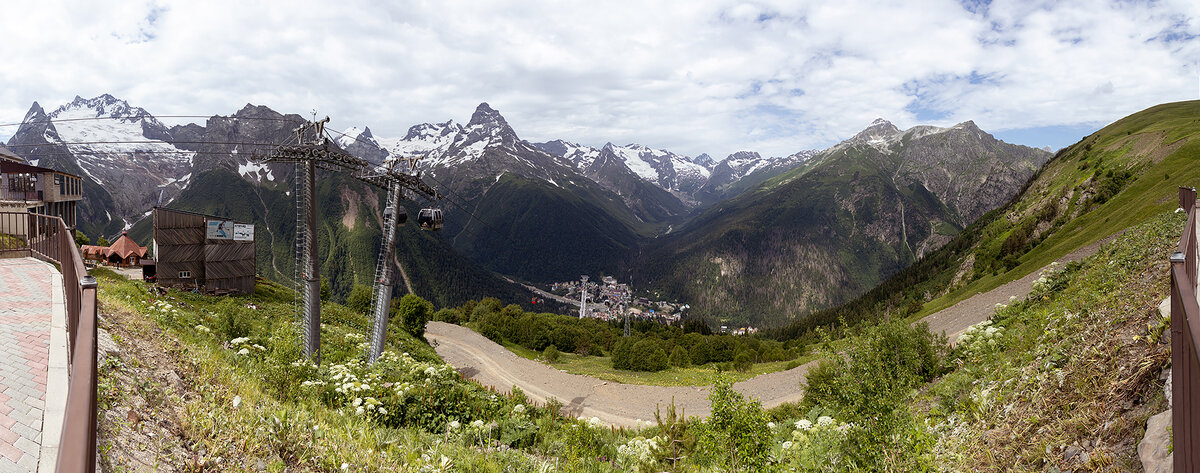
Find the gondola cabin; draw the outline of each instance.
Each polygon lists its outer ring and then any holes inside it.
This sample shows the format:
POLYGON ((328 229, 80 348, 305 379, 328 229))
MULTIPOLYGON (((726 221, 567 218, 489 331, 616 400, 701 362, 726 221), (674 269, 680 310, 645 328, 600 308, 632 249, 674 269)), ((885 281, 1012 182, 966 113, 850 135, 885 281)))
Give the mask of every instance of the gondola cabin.
POLYGON ((384 213, 385 217, 395 217, 397 225, 404 225, 407 221, 407 210, 402 206, 397 209, 390 206, 384 209, 384 213))
POLYGON ((421 229, 434 231, 439 230, 443 227, 444 222, 442 209, 427 208, 425 209, 421 209, 418 214, 418 224, 421 229))

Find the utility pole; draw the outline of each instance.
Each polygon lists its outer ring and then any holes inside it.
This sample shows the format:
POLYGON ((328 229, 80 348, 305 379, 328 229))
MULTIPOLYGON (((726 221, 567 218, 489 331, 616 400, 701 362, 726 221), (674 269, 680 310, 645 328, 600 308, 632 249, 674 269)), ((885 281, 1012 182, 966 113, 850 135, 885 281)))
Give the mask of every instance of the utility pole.
POLYGON ((579 318, 587 318, 587 310, 588 282, 589 276, 585 275, 581 275, 581 280, 580 291, 581 293, 579 318))
POLYGON ((621 285, 617 285, 617 298, 620 302, 619 306, 621 311, 625 314, 625 336, 629 336, 629 286, 621 285))
POLYGON ((624 337, 629 337, 631 329, 630 324, 630 316, 628 311, 626 308, 624 303, 618 305, 625 316, 624 325, 624 337))
POLYGON ((302 251, 298 281, 299 289, 303 294, 301 303, 297 308, 302 330, 302 353, 307 358, 313 358, 320 364, 320 281, 317 238, 313 235, 316 231, 315 184, 316 169, 360 171, 367 166, 367 161, 352 156, 331 144, 323 130, 330 117, 317 121, 309 121, 293 130, 296 134, 298 144, 280 146, 265 158, 262 162, 288 162, 296 164, 297 177, 297 204, 304 207, 298 211, 296 238, 304 240, 297 245, 302 251), (313 140, 306 140, 306 133, 312 129, 313 140))

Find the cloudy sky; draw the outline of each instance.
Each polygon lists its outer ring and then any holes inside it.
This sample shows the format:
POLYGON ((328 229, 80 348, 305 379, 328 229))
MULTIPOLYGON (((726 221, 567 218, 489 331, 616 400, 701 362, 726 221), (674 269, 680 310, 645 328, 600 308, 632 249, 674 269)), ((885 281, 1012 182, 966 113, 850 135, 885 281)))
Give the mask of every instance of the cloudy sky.
MULTIPOLYGON (((951 125, 968 119, 1005 140, 1035 146, 1064 147, 1107 123, 1160 102, 1200 99, 1200 2, 1189 0, 1146 2, 963 2, 924 0, 918 2, 794 1, 556 1, 267 2, 235 1, 25 3, 0 17, 7 41, 0 73, 0 123, 19 122, 35 100, 49 111, 75 98, 110 93, 157 115, 231 114, 247 103, 266 105, 283 112, 330 115, 335 129, 366 125, 378 136, 399 136, 415 123, 467 119, 478 103, 486 101, 502 113, 522 138, 538 141, 560 138, 595 146, 636 142, 692 155, 706 152, 718 158, 742 149, 777 155, 833 145, 881 116, 904 128, 919 124, 951 125)), ((12 134, 14 127, 0 127, 0 139, 12 134)))

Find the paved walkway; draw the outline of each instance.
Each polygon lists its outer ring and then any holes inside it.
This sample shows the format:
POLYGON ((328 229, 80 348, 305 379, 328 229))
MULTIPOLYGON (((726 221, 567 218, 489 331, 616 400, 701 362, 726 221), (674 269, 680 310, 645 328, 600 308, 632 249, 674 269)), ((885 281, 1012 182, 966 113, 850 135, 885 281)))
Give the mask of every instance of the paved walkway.
POLYGON ((0 472, 39 472, 39 462, 45 457, 40 471, 52 471, 56 459, 66 392, 66 366, 65 317, 61 275, 49 264, 30 258, 0 259, 0 472))

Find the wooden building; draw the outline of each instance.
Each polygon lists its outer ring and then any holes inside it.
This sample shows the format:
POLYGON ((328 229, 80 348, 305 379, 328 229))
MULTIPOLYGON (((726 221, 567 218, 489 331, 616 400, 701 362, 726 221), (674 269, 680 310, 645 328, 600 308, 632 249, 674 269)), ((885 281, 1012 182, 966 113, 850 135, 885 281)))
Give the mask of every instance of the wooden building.
POLYGON ((253 224, 237 223, 220 217, 158 207, 154 207, 153 214, 154 254, 157 259, 156 280, 161 285, 184 288, 198 288, 201 292, 214 293, 253 293, 255 289, 256 260, 253 224))
POLYGON ((13 212, 30 212, 60 217, 70 229, 75 229, 77 218, 77 204, 82 198, 82 181, 80 176, 51 169, 31 165, 6 148, 0 146, 0 211, 13 212))
POLYGON ((121 237, 107 247, 95 245, 82 245, 81 252, 85 259, 119 267, 141 266, 146 256, 147 248, 137 245, 124 231, 121 237))

